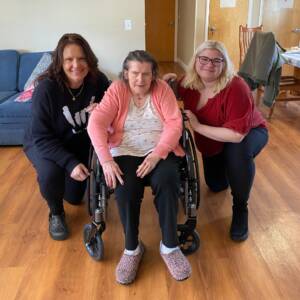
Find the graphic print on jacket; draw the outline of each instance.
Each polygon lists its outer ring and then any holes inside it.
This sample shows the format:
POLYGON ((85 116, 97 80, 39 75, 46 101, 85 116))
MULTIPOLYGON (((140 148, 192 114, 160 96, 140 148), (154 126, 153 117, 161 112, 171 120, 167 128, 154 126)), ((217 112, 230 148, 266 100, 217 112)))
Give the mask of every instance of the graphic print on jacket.
MULTIPOLYGON (((63 114, 67 121, 72 127, 72 131, 75 135, 76 134, 83 132, 85 130, 86 130, 88 118, 89 113, 86 111, 87 107, 86 107, 79 111, 74 113, 73 117, 72 114, 68 106, 66 105, 62 107, 63 113, 63 114)), ((89 104, 90 106, 95 100, 95 96, 93 96, 89 104)))

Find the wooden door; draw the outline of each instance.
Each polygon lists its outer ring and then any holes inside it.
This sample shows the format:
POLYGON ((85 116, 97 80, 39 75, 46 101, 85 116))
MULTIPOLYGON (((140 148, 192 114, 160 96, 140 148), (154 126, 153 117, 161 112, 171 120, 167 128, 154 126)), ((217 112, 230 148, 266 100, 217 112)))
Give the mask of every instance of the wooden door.
MULTIPOLYGON (((276 39, 283 48, 289 48, 300 45, 300 0, 293 0, 293 8, 285 8, 279 4, 284 4, 284 0, 269 0, 264 2, 263 11, 263 25, 264 31, 272 31, 275 35, 276 39)), ((283 73, 285 75, 291 75, 293 72, 293 67, 284 64, 283 73)))
POLYGON ((221 0, 210 0, 209 16, 208 39, 211 39, 221 41, 225 45, 234 64, 237 71, 239 64, 239 25, 246 25, 248 17, 248 0, 236 0, 236 7, 221 7, 221 0))
POLYGON ((175 30, 175 0, 145 0, 145 5, 146 35, 146 50, 150 52, 158 61, 163 62, 174 62, 174 52, 175 30))

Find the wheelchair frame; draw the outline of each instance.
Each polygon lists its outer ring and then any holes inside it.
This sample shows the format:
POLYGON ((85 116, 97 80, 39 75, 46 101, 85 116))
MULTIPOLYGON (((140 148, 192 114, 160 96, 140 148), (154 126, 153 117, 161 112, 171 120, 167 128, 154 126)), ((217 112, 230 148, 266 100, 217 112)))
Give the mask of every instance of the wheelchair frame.
MULTIPOLYGON (((180 199, 186 216, 186 220, 184 224, 178 224, 177 227, 178 238, 181 250, 186 256, 193 253, 200 247, 200 239, 196 230, 197 218, 197 210, 199 206, 200 200, 199 166, 194 142, 190 131, 185 125, 186 118, 183 113, 183 133, 180 142, 185 152, 185 154, 180 163, 180 176, 181 180, 180 189, 180 199)), ((84 226, 83 234, 83 238, 86 249, 90 256, 97 261, 103 259, 104 255, 104 244, 102 238, 102 234, 105 230, 106 226, 107 210, 107 202, 113 191, 107 187, 100 163, 92 146, 90 152, 89 164, 90 170, 90 176, 88 180, 88 211, 91 218, 91 223, 84 226)))

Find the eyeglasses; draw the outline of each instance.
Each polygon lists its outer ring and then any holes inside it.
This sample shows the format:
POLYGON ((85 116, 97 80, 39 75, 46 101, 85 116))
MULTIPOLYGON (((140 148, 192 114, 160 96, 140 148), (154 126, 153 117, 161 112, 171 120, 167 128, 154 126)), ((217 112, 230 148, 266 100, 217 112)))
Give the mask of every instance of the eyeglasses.
POLYGON ((197 56, 198 60, 199 60, 200 64, 205 65, 206 65, 210 62, 211 62, 213 66, 217 67, 221 65, 224 60, 223 58, 216 58, 210 59, 209 57, 203 56, 197 56))

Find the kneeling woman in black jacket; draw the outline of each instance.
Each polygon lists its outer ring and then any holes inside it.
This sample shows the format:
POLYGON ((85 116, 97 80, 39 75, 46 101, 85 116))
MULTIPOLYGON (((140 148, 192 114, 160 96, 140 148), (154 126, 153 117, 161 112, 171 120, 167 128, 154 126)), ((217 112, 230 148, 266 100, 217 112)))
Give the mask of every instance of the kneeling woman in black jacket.
POLYGON ((63 204, 63 199, 72 204, 80 203, 85 192, 86 180, 89 174, 87 167, 90 142, 86 129, 89 114, 102 97, 109 84, 108 80, 104 74, 99 71, 97 58, 84 38, 77 34, 65 34, 60 39, 57 46, 52 55, 52 62, 46 71, 36 80, 37 84, 32 99, 32 119, 25 136, 24 151, 36 170, 41 194, 46 200, 50 210, 49 217, 49 232, 51 237, 56 240, 63 240, 67 238, 69 233, 65 220, 65 214, 63 204))

